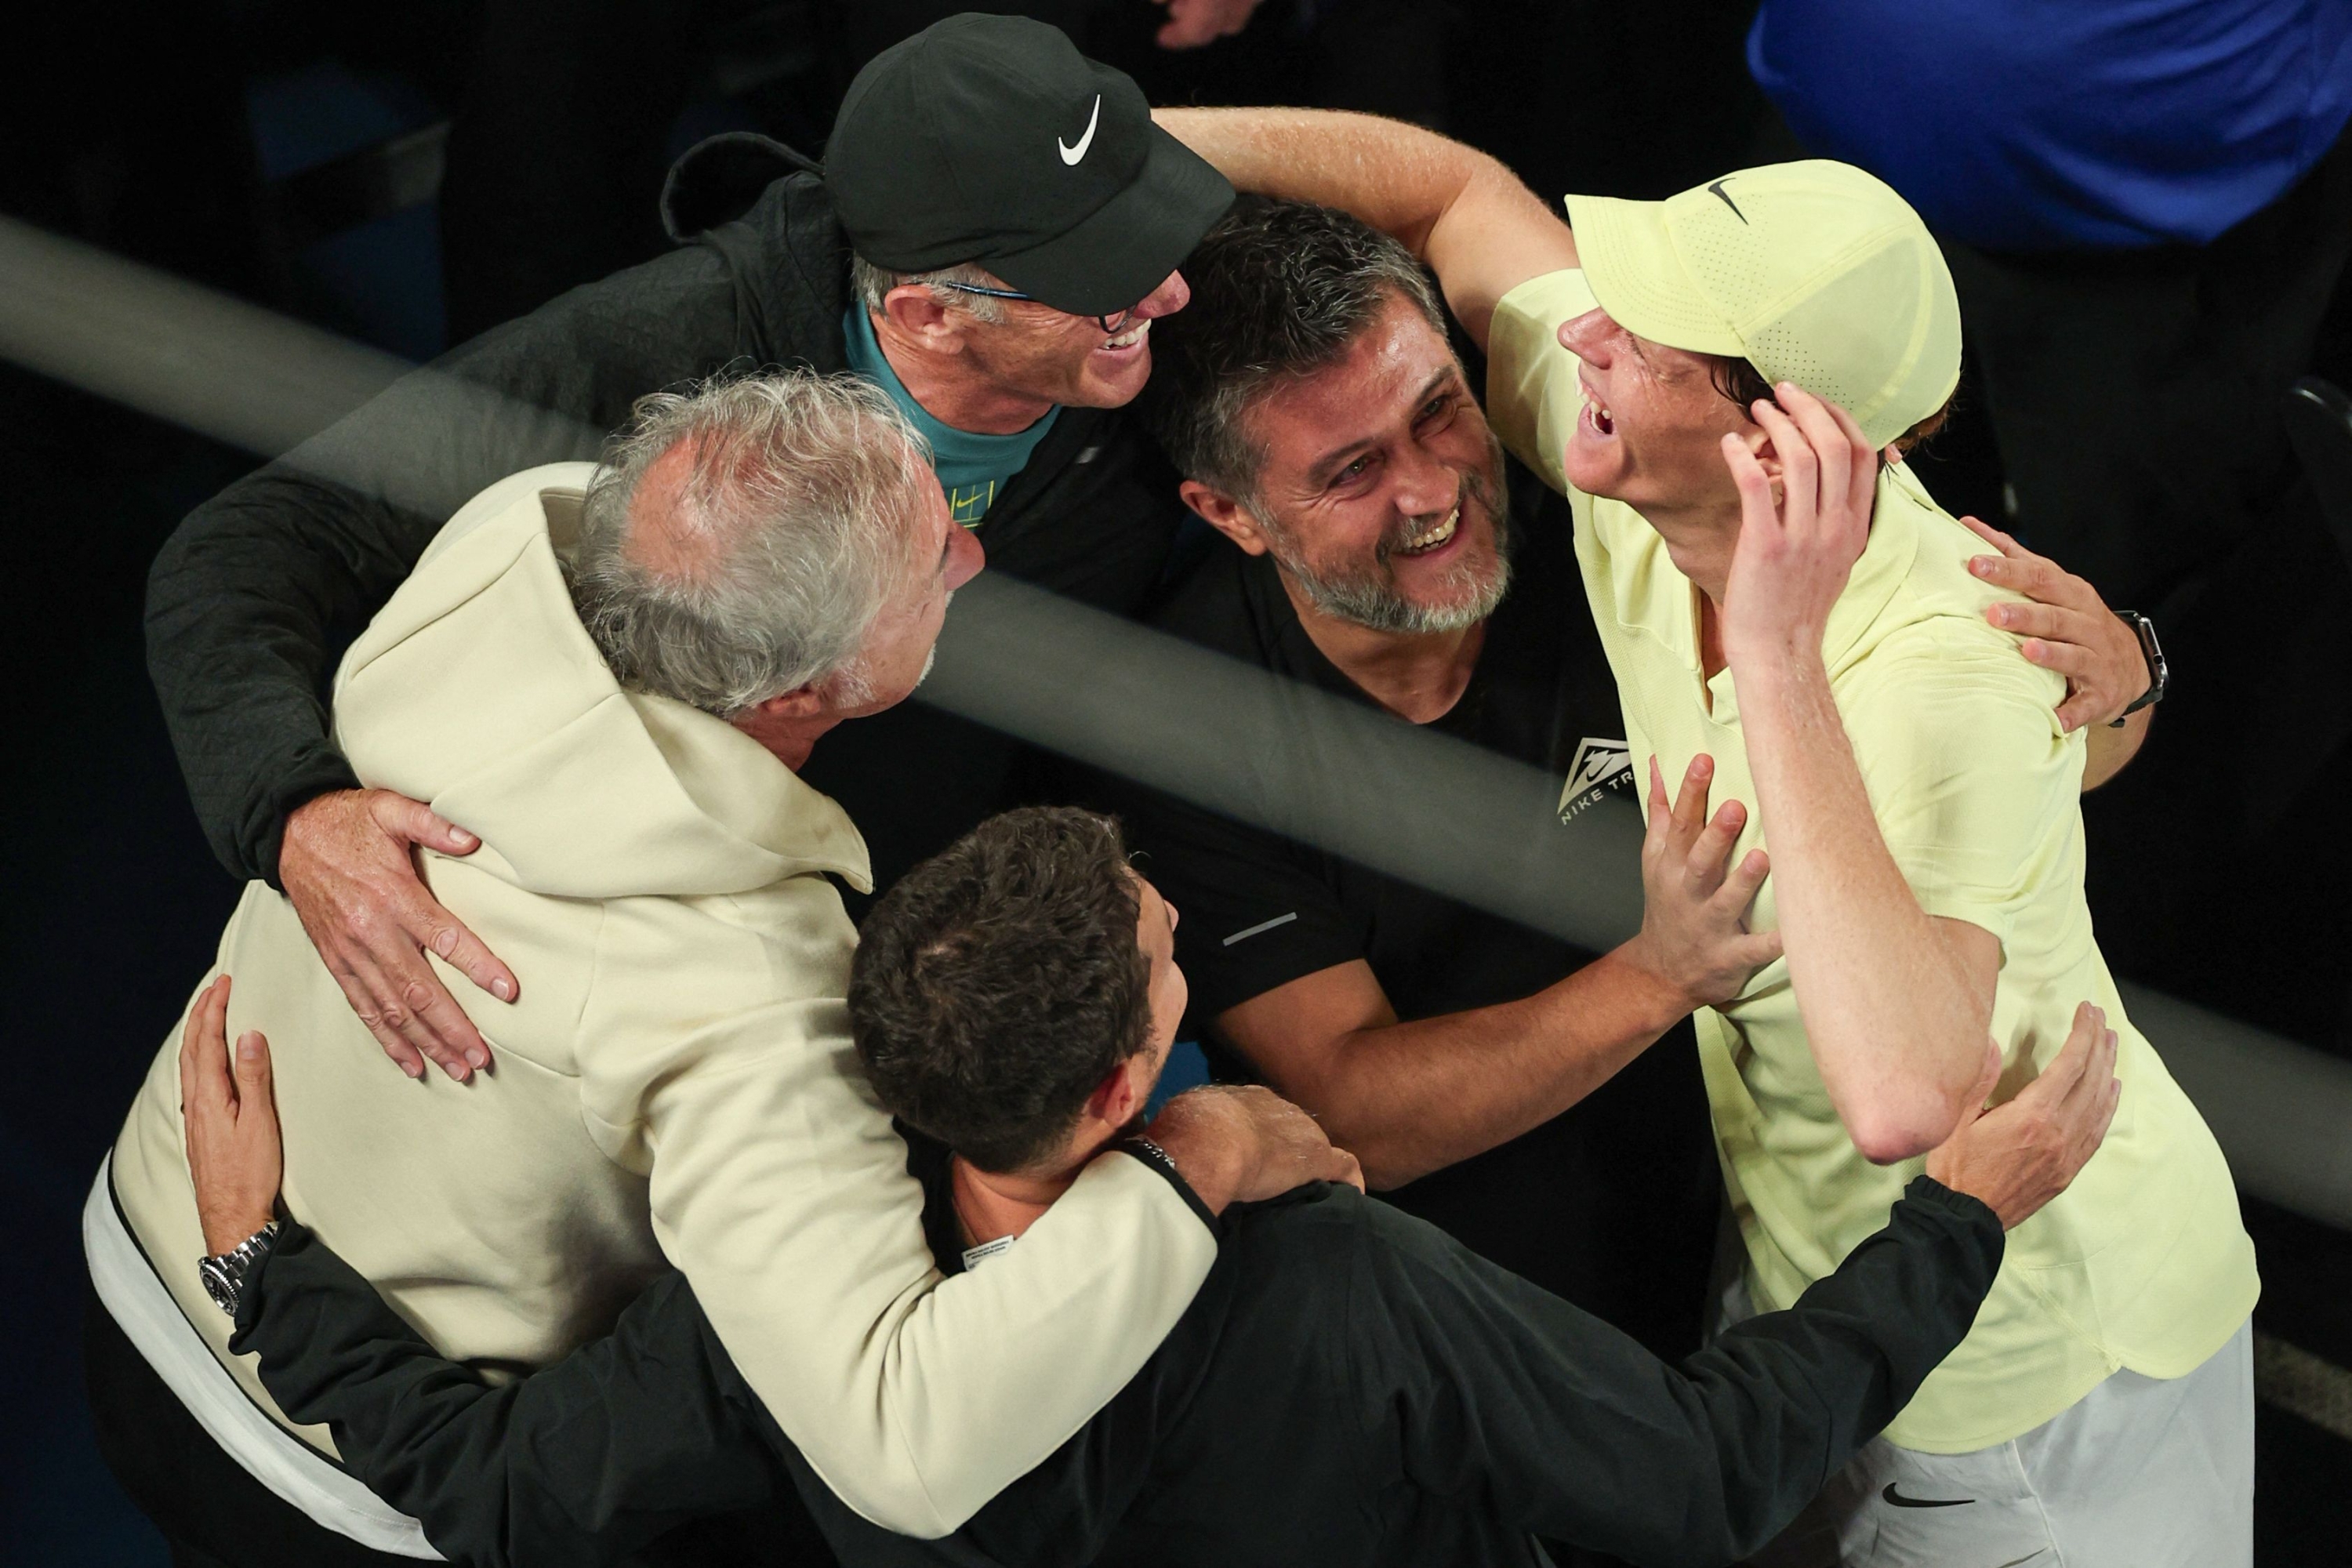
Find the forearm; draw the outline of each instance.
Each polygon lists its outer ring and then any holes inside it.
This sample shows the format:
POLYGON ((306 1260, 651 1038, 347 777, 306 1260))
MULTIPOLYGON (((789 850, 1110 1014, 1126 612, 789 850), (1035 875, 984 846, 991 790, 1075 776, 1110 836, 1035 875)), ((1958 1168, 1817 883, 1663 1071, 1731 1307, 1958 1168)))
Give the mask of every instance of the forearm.
POLYGON ((1154 110, 1154 120, 1222 172, 1241 191, 1342 208, 1422 254, 1432 226, 1495 160, 1478 151, 1417 126, 1367 114, 1301 109, 1213 109, 1166 108, 1154 110))
POLYGON ((145 622, 149 668, 199 820, 215 854, 235 877, 275 880, 278 841, 286 814, 313 795, 358 782, 331 741, 323 693, 328 644, 336 627, 356 624, 392 591, 431 534, 433 524, 281 465, 272 465, 195 510, 167 541, 150 571, 145 622), (377 547, 355 552, 340 546, 365 533, 377 547))
POLYGON ((1991 997, 1978 992, 1958 955, 1920 905, 1885 845, 1820 658, 1798 656, 1745 660, 1735 671, 1746 747, 1761 823, 1771 851, 1779 925, 1798 1005, 1823 1083, 1850 1133, 1865 1156, 1885 1163, 1921 1153, 1948 1136, 1983 1064, 1991 997))
MULTIPOLYGON (((1720 1510, 1697 1514, 1708 1532, 1719 1523, 1722 1537, 1685 1559, 1744 1558, 1773 1537, 1861 1447, 1902 1410, 1929 1374, 1965 1338, 1999 1268, 2005 1243, 1999 1220, 1984 1205, 1920 1176, 1891 1213, 1888 1226, 1853 1249, 1835 1272, 1812 1285, 1789 1310, 1763 1315, 1734 1327, 1677 1370, 1677 1400, 1698 1413, 1709 1453, 1701 1464, 1720 1476, 1720 1510)), ((1671 1511, 1656 1521, 1670 1532, 1688 1527, 1671 1511)))
POLYGON ((685 1518, 751 1506, 771 1496, 775 1472, 747 1413, 727 1398, 728 1367, 674 1276, 631 1307, 612 1336, 523 1381, 491 1389, 469 1368, 439 1356, 359 1275, 306 1229, 289 1223, 272 1255, 251 1277, 232 1349, 259 1354, 262 1381, 293 1421, 331 1426, 343 1463, 382 1498, 419 1520, 435 1546, 454 1561, 500 1568, 617 1563, 685 1518))
POLYGON ((2120 729, 2099 723, 2086 729, 2086 754, 2082 790, 2086 793, 2108 782, 2133 760, 2145 742, 2152 722, 2155 710, 2152 705, 2128 716, 2120 729))
POLYGON ((1780 1531, 1854 1452, 1891 1419, 1969 1330, 2002 1257, 2000 1224, 1988 1208, 1920 1178, 1879 1232, 1788 1310, 1751 1320, 1678 1366, 1664 1363, 1622 1331, 1402 1217, 1367 1211, 1369 1239, 1350 1329, 1351 1384, 1365 1430, 1397 1444, 1403 1473, 1430 1492, 1484 1495, 1509 1525, 1645 1563, 1709 1565, 1742 1559, 1780 1531))
POLYGON ((1496 158, 1416 126, 1365 114, 1296 109, 1164 109, 1154 111, 1160 123, 1222 171, 1238 190, 1340 208, 1405 245, 1435 273, 1450 309, 1482 345, 1495 301, 1515 283, 1541 272, 1577 265, 1574 245, 1564 222, 1496 158))
POLYGON ((1342 1038, 1310 1081, 1298 1084, 1293 1096, 1316 1112, 1334 1142, 1356 1154, 1373 1188, 1391 1188, 1501 1144, 1556 1116, 1600 1087, 1690 1010, 1688 1001, 1619 949, 1528 998, 1433 1018, 1360 1028, 1342 1038))

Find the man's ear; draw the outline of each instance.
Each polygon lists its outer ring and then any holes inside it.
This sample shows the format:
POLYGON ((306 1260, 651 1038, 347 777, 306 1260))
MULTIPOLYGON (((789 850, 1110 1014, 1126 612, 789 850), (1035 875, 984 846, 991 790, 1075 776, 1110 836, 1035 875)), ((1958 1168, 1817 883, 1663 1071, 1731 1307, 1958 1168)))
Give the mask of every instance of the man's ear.
POLYGON ((1188 478, 1180 482, 1180 497, 1192 510, 1248 553, 1258 556, 1266 553, 1269 546, 1255 518, 1239 501, 1199 481, 1188 478))
POLYGON ((961 321, 925 285, 903 284, 890 289, 885 297, 882 312, 891 327, 903 335, 913 339, 932 353, 961 353, 964 346, 961 321))
POLYGON ((1153 1053, 1148 1049, 1136 1052, 1118 1064, 1096 1089, 1087 1104, 1087 1114, 1113 1128, 1124 1126, 1135 1118, 1148 1102, 1158 1075, 1153 1071, 1153 1053))
POLYGON ((1782 465, 1769 433, 1759 425, 1751 423, 1737 435, 1769 477, 1779 478, 1782 472, 1782 465))
POLYGON ((826 710, 827 703, 819 684, 811 683, 772 697, 753 706, 746 716, 757 719, 796 721, 814 718, 826 710))

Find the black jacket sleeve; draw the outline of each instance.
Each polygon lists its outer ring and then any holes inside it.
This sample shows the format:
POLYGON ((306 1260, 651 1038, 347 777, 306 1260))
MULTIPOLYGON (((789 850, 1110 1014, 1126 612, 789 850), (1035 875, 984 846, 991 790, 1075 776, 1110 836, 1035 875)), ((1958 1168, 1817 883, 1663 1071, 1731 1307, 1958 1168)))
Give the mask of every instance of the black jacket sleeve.
POLYGON ((1964 1339, 2000 1266, 2004 1237, 1990 1208, 1920 1176, 1877 1233, 1786 1311, 1753 1318, 1677 1367, 1660 1362, 1626 1335, 1465 1252, 1427 1227, 1370 1223, 1349 1308, 1360 1420, 1400 1474, 1428 1493, 1481 1500, 1516 1527, 1660 1568, 1720 1564, 1744 1558, 1781 1530, 1834 1472, 1900 1411, 1929 1373, 1964 1339))
POLYGON ((383 1499, 419 1520, 433 1544, 453 1561, 494 1568, 583 1568, 620 1562, 686 1521, 768 1504, 793 1486, 761 1429, 763 1416, 678 1273, 664 1275, 623 1312, 614 1331, 541 1373, 494 1388, 471 1369, 438 1356, 347 1264, 298 1223, 287 1222, 272 1252, 251 1272, 231 1350, 259 1354, 263 1384, 292 1420, 330 1426, 346 1467, 383 1499))
POLYGON ((361 626, 404 579, 444 521, 489 482, 540 463, 594 457, 603 434, 624 421, 635 397, 719 369, 739 353, 740 303, 732 269, 719 249, 697 245, 579 289, 454 351, 195 510, 166 542, 151 570, 146 615, 150 670, 202 825, 215 853, 236 876, 274 880, 284 816, 314 795, 357 782, 330 740, 323 693, 331 638, 361 626))

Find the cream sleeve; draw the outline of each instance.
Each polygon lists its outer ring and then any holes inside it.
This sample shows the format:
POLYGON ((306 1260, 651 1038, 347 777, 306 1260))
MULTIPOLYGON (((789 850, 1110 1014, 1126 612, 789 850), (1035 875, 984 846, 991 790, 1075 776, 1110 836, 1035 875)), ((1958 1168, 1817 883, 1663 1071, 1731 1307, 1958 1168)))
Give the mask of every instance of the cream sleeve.
POLYGON ((1577 378, 1580 362, 1557 342, 1560 324, 1598 307, 1581 269, 1564 269, 1529 279, 1510 290, 1496 305, 1488 335, 1487 417, 1507 448, 1557 492, 1568 493, 1562 456, 1581 405, 1577 378))
POLYGON ((861 1515, 894 1531, 929 1538, 949 1533, 1076 1432, 1135 1374, 1180 1317, 1215 1260, 1216 1237, 1168 1180, 1123 1154, 1098 1159, 1021 1241, 987 1268, 943 1279, 922 1235, 920 1186, 906 1173, 906 1148, 867 1086, 851 1047, 845 995, 854 933, 829 886, 805 877, 807 908, 761 931, 706 921, 692 973, 678 973, 676 941, 633 941, 628 923, 675 919, 677 900, 630 900, 610 907, 591 1006, 581 1022, 584 1097, 602 1121, 591 1130, 616 1158, 648 1161, 655 1235, 681 1270, 749 1383, 827 1485, 861 1515))

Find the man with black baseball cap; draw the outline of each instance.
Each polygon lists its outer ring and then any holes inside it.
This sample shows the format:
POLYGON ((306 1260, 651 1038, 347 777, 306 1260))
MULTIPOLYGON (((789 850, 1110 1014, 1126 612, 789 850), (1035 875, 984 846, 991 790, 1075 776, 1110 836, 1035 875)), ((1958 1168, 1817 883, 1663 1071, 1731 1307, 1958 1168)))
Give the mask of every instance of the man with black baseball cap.
POLYGON ((1014 289, 1057 310, 1082 316, 1116 315, 1155 291, 1234 198, 1231 185, 1207 163, 1154 123, 1140 89, 1123 73, 1083 58, 1055 28, 1018 19, 967 14, 947 19, 876 57, 853 82, 838 115, 824 169, 843 224, 865 260, 908 274, 979 262, 1014 289))
MULTIPOLYGON (((460 348, 194 511, 160 553, 149 580, 150 663, 201 823, 230 871, 282 887, 387 1054, 414 1072, 429 1058, 460 1079, 488 1061, 488 1047, 465 1009, 513 1002, 524 983, 446 913, 414 876, 413 848, 469 854, 476 840, 419 803, 361 784, 332 742, 318 700, 331 628, 362 623, 404 579, 446 518, 490 482, 542 462, 589 457, 640 395, 741 363, 861 373, 886 388, 927 437, 959 521, 979 528, 995 568, 1107 609, 1130 609, 1156 580, 1180 514, 1158 453, 1124 408, 1150 374, 1149 323, 1186 300, 1177 265, 1232 200, 1223 178, 1152 122, 1141 93, 1124 75, 1084 58, 1058 30, 1018 17, 952 16, 876 57, 851 85, 823 168, 765 138, 730 135, 695 148, 673 172, 664 214, 682 245, 667 256, 575 290, 460 348), (473 983, 461 1007, 423 953, 426 945, 473 983), (451 376, 505 394, 493 413, 449 393, 451 376), (354 471, 383 474, 383 484, 353 486, 354 471)), ((878 886, 985 816, 1017 776, 1009 742, 909 703, 829 746, 807 776, 846 806, 869 842, 878 886)))

